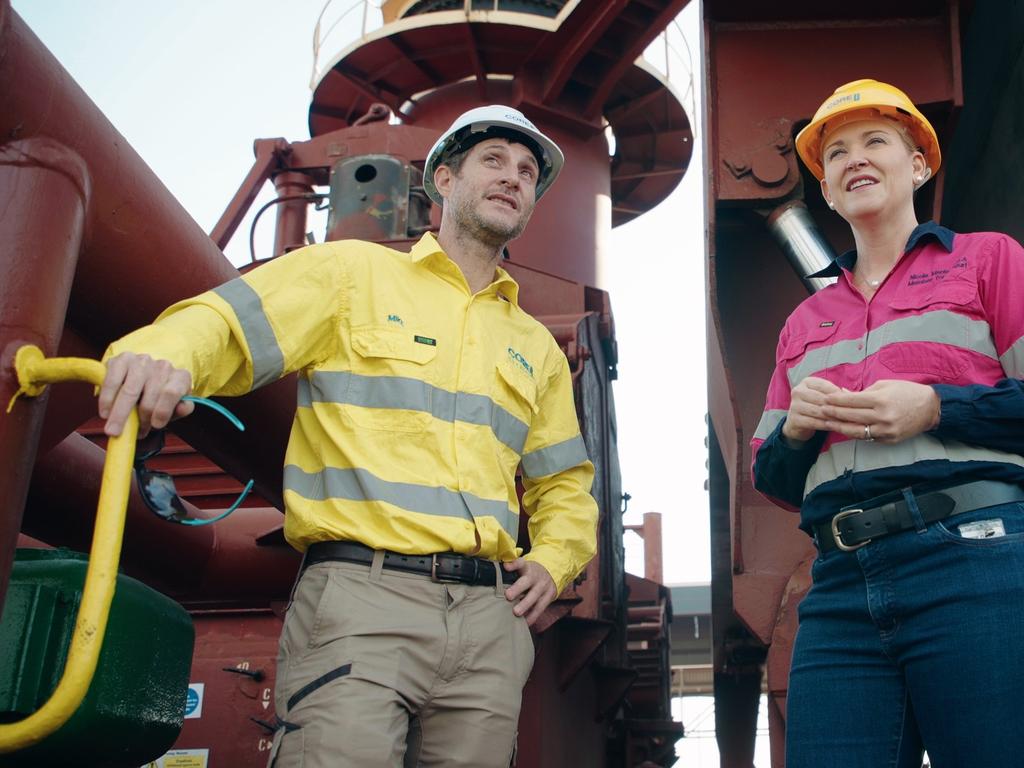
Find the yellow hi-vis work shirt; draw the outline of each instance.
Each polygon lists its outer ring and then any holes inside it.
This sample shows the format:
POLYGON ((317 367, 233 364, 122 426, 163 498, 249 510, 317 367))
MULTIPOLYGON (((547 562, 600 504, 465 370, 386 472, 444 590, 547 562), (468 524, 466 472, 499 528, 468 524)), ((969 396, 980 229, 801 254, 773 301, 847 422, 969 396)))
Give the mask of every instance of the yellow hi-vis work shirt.
POLYGON ((493 282, 474 296, 459 268, 427 233, 408 255, 371 242, 339 241, 301 248, 202 295, 172 305, 153 323, 112 344, 107 357, 129 350, 148 354, 191 372, 194 392, 200 395, 240 395, 296 370, 299 375, 297 410, 284 466, 285 536, 300 552, 319 540, 355 540, 374 548, 416 555, 450 551, 504 561, 517 557, 518 511, 514 472, 521 461, 532 549, 526 558, 544 565, 560 591, 580 572, 596 551, 597 507, 589 492, 594 472, 579 431, 566 358, 546 328, 517 306, 518 284, 500 267, 493 282))

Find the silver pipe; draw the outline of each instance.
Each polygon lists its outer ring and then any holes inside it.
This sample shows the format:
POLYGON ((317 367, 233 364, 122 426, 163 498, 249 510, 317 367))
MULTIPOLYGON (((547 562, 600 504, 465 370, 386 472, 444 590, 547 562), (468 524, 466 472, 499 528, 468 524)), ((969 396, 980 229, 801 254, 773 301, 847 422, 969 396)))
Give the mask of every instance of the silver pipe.
POLYGON ((807 276, 829 265, 836 257, 835 252, 822 233, 804 203, 798 200, 790 200, 774 210, 767 218, 767 226, 778 244, 810 293, 814 293, 835 282, 836 278, 811 278, 807 276))

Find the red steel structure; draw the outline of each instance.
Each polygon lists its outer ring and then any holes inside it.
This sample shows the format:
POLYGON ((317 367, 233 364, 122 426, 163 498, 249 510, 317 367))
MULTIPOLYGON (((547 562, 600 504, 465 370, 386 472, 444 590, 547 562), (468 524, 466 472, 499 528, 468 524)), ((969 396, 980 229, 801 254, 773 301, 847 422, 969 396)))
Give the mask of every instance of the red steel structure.
MULTIPOLYGON (((158 309, 238 275, 221 253, 266 180, 277 189, 275 256, 305 242, 307 206, 326 197, 331 207, 327 238, 358 236, 406 248, 438 220, 423 198, 419 180, 425 155, 437 133, 466 108, 495 101, 519 107, 564 148, 568 166, 522 239, 513 243, 508 268, 521 285, 521 304, 547 325, 570 359, 582 432, 598 471, 594 489, 601 513, 599 553, 580 579, 557 598, 536 628, 537 662, 524 694, 519 766, 670 766, 681 726, 670 719, 668 684, 669 592, 654 581, 624 574, 620 488, 611 389, 617 356, 609 294, 592 288, 607 229, 641 214, 666 197, 683 176, 692 150, 692 135, 683 107, 664 82, 636 59, 684 6, 687 0, 392 2, 385 9, 389 23, 340 54, 318 82, 310 109, 309 141, 257 140, 255 164, 209 237, 202 232, 9 6, 0 0, 0 133, 7 142, 0 154, 0 193, 26 210, 0 219, 5 274, 13 276, 0 286, 0 395, 6 401, 16 388, 9 362, 14 349, 31 341, 51 354, 98 356, 112 339, 148 321, 158 309), (177 263, 171 273, 136 258, 156 232, 177 263), (29 209, 43 193, 50 204, 45 223, 29 209), (615 133, 616 151, 610 159, 606 127, 615 133)), ((153 464, 176 475, 183 496, 198 514, 224 507, 242 479, 255 478, 258 497, 220 524, 196 530, 165 525, 147 512, 136 494, 130 500, 123 568, 182 602, 192 613, 198 635, 191 679, 205 684, 203 716, 186 722, 176 748, 210 748, 220 766, 263 765, 274 726, 271 693, 280 617, 299 560, 281 536, 280 468, 294 405, 294 381, 287 379, 231 404, 260 441, 246 439, 206 413, 174 425, 178 437, 153 464)), ((72 386, 2 422, 5 465, 0 471, 9 511, 0 522, 0 585, 5 583, 15 541, 84 548, 90 536, 104 442, 95 422, 92 392, 72 386)), ((645 522, 650 547, 660 538, 654 518, 645 522)))

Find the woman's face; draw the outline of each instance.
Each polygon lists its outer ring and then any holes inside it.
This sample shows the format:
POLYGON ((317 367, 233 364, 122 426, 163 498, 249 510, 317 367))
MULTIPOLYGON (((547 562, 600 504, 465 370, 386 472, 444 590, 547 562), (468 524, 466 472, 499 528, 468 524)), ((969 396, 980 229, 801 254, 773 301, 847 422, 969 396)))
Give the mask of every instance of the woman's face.
POLYGON ((876 216, 884 212, 894 212, 905 206, 912 207, 915 182, 926 173, 926 165, 922 153, 909 148, 895 123, 885 119, 865 119, 843 125, 827 135, 823 143, 823 165, 825 173, 821 186, 823 195, 847 221, 876 216))

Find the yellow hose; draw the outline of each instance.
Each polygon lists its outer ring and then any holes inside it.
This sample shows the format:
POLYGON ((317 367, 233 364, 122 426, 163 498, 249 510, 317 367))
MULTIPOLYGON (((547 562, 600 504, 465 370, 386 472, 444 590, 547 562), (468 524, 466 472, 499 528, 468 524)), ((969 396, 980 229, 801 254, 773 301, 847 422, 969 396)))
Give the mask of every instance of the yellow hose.
MULTIPOLYGON (((18 722, 0 725, 0 753, 13 752, 36 744, 61 727, 75 712, 87 693, 95 672, 114 593, 130 486, 139 417, 133 408, 121 436, 110 438, 105 461, 94 532, 82 598, 63 675, 51 696, 35 713, 18 722)), ((38 396, 49 383, 83 380, 100 386, 105 374, 105 366, 97 361, 79 358, 46 358, 37 346, 23 346, 16 352, 15 365, 20 387, 8 410, 19 395, 38 396)))

